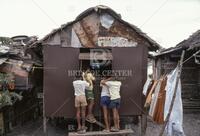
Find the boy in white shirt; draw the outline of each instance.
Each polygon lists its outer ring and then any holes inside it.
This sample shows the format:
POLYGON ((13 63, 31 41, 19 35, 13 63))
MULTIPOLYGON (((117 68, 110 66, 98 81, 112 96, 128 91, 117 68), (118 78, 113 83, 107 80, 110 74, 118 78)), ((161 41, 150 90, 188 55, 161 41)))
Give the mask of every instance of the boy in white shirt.
POLYGON ((102 131, 106 132, 109 132, 110 130, 110 112, 109 108, 110 100, 110 95, 108 86, 104 85, 103 83, 104 83, 110 79, 108 78, 109 79, 105 79, 101 80, 100 85, 102 88, 101 95, 100 104, 103 110, 104 119, 105 125, 105 129, 102 131))
POLYGON ((76 114, 78 127, 77 132, 80 133, 84 133, 86 132, 85 121, 85 114, 86 110, 87 102, 85 94, 85 88, 88 87, 89 87, 89 83, 85 81, 81 80, 75 80, 74 82, 73 80, 74 92, 75 96, 75 100, 76 114), (82 118, 82 126, 81 123, 81 116, 82 118))
POLYGON ((119 121, 120 123, 119 116, 119 111, 118 111, 120 107, 120 103, 121 99, 120 92, 121 82, 119 81, 114 80, 110 81, 104 81, 101 83, 105 85, 109 88, 110 98, 111 102, 110 100, 109 108, 111 108, 113 113, 114 125, 115 126, 111 128, 111 131, 116 132, 118 132, 120 129, 119 121))

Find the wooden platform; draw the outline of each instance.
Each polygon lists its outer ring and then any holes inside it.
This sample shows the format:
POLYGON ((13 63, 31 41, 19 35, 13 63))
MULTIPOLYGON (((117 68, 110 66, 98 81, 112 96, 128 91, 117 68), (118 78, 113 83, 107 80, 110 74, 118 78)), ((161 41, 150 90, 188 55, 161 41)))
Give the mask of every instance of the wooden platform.
POLYGON ((67 135, 70 136, 109 136, 107 135, 112 136, 125 136, 129 134, 134 134, 134 131, 131 129, 124 129, 126 130, 121 130, 118 132, 111 132, 107 133, 102 131, 97 131, 87 132, 84 134, 79 134, 76 132, 71 132, 67 135))

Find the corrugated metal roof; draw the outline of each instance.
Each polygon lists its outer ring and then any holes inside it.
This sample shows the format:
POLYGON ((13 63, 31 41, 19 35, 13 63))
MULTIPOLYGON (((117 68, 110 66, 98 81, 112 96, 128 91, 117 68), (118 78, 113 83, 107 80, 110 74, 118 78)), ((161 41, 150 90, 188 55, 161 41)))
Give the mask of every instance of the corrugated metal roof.
POLYGON ((149 47, 150 49, 155 51, 161 48, 161 46, 147 35, 147 34, 143 32, 137 27, 136 26, 129 23, 121 19, 121 15, 116 13, 115 11, 108 7, 107 6, 99 5, 100 6, 93 7, 86 10, 79 15, 77 17, 74 21, 70 22, 67 23, 63 25, 59 28, 55 29, 51 32, 48 34, 43 38, 36 43, 37 45, 37 43, 41 43, 48 39, 56 33, 59 32, 66 27, 79 21, 90 14, 94 12, 99 12, 97 13, 105 12, 109 13, 111 15, 116 19, 122 23, 126 25, 135 31, 141 36, 149 43, 151 47, 149 47))
POLYGON ((198 47, 199 49, 200 45, 200 30, 198 30, 190 36, 189 37, 189 38, 184 40, 178 44, 174 47, 169 48, 162 51, 158 54, 154 56, 159 56, 167 54, 180 50, 185 49, 190 50, 198 47))
POLYGON ((196 47, 200 47, 200 30, 197 31, 191 35, 188 39, 184 40, 177 45, 176 47, 180 47, 189 48, 191 49, 196 47))

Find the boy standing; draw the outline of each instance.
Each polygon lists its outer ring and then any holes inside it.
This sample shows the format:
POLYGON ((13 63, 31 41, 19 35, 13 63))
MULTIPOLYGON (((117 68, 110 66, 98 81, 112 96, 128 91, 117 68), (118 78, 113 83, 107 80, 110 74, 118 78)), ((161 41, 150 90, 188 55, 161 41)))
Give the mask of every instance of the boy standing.
POLYGON ((120 120, 119 115, 119 111, 118 111, 120 107, 120 103, 121 99, 120 92, 121 82, 119 81, 113 80, 111 81, 105 81, 101 83, 105 84, 109 89, 110 97, 111 102, 110 100, 109 108, 111 108, 113 113, 114 127, 111 128, 111 131, 116 132, 118 132, 120 130, 120 126, 119 124, 120 120))
POLYGON ((86 132, 85 121, 85 115, 87 103, 85 95, 85 88, 88 87, 89 87, 89 83, 85 82, 87 81, 79 80, 75 80, 77 81, 73 81, 73 83, 75 94, 75 100, 76 114, 78 126, 77 132, 80 133, 84 133, 86 132), (82 118, 82 126, 81 123, 81 116, 82 118))
POLYGON ((100 104, 102 108, 103 112, 105 125, 105 129, 102 131, 106 132, 110 132, 110 113, 109 109, 110 99, 110 95, 108 87, 105 85, 104 86, 104 82, 106 82, 106 80, 101 80, 100 85, 102 88, 101 95, 100 104))
POLYGON ((83 79, 89 83, 89 87, 86 87, 86 91, 85 89, 86 94, 86 98, 88 102, 88 113, 86 119, 87 121, 91 123, 95 123, 96 121, 96 120, 93 114, 94 100, 94 95, 93 86, 93 82, 95 79, 95 78, 92 73, 91 73, 89 69, 87 70, 86 71, 86 72, 82 74, 83 78, 83 79))

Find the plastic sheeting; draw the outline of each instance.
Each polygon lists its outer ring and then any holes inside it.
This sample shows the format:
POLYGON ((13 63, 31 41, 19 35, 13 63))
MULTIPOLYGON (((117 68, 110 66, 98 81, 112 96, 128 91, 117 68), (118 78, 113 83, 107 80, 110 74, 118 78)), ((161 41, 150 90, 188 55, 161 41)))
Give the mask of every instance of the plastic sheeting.
POLYGON ((111 27, 114 22, 114 18, 108 14, 104 14, 100 16, 100 21, 102 26, 108 29, 111 27))
POLYGON ((148 89, 148 88, 152 80, 150 80, 152 79, 148 77, 144 85, 143 89, 143 93, 146 97, 148 89))
MULTIPOLYGON (((179 80, 176 96, 173 107, 171 115, 169 119, 169 121, 166 128, 165 133, 168 136, 185 136, 182 125, 183 121, 183 110, 181 94, 181 81, 179 80)), ((169 112, 170 107, 172 100, 175 88, 176 80, 178 76, 178 68, 177 68, 171 72, 167 77, 168 78, 166 88, 165 86, 166 94, 166 98, 164 110, 164 119, 166 119, 167 115, 169 112)))

